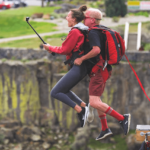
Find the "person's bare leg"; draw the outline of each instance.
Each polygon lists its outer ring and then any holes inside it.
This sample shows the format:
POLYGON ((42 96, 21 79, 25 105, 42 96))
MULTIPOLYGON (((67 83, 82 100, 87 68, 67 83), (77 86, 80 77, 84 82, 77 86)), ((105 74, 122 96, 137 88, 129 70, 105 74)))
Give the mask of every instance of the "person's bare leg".
POLYGON ((80 106, 76 105, 75 104, 74 110, 78 112, 76 113, 80 113, 82 110, 82 108, 80 106))
POLYGON ((89 96, 90 100, 88 101, 90 101, 90 105, 96 109, 103 112, 104 113, 105 113, 113 117, 118 120, 124 131, 124 133, 126 136, 129 131, 131 116, 130 114, 126 114, 122 115, 120 114, 112 108, 105 103, 102 102, 100 98, 101 97, 95 96, 89 96))
POLYGON ((123 115, 120 114, 114 110, 109 106, 105 103, 102 102, 99 96, 89 96, 90 100, 89 98, 90 104, 91 106, 98 110, 111 116, 115 118, 119 121, 125 120, 124 119, 123 115))
POLYGON ((89 102, 92 107, 104 113, 105 113, 105 112, 108 108, 109 106, 101 101, 100 97, 98 96, 91 96, 90 94, 89 98, 89 102))
POLYGON ((80 106, 83 107, 87 106, 86 105, 86 103, 82 102, 81 102, 80 106))

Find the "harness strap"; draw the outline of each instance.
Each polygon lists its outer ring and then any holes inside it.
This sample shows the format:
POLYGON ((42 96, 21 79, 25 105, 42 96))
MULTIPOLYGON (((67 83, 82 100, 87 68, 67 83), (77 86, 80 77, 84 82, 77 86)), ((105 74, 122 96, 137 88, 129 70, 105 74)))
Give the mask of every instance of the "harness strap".
POLYGON ((71 59, 67 59, 69 60, 64 61, 65 66, 66 65, 70 63, 71 61, 71 59))
MULTIPOLYGON (((96 64, 94 63, 92 64, 95 64, 91 71, 90 75, 91 74, 95 74, 101 67, 103 70, 104 66, 105 60, 103 59, 101 55, 100 54, 100 59, 96 64)), ((88 59, 88 61, 89 61, 89 60, 88 59)), ((106 67, 106 66, 105 65, 105 67, 106 67)))
POLYGON ((149 101, 150 101, 150 99, 147 94, 139 78, 137 74, 133 68, 130 62, 129 61, 128 57, 125 55, 126 58, 132 70, 135 75, 135 77, 136 77, 138 82, 140 86, 143 91, 143 92, 149 101))
POLYGON ((81 49, 83 49, 83 46, 85 42, 86 40, 86 35, 87 31, 85 30, 81 30, 81 29, 77 27, 73 27, 72 29, 76 29, 75 28, 79 30, 84 36, 84 41, 82 45, 82 46, 80 46, 79 50, 75 52, 74 53, 72 49, 72 54, 71 58, 65 61, 64 62, 65 66, 67 64, 73 65, 74 64, 74 60, 77 58, 82 56, 82 55, 81 51, 82 53, 82 51, 85 52, 81 49), (79 54, 80 52, 81 54, 80 56, 79 54))
POLYGON ((65 61, 64 62, 65 66, 67 64, 73 65, 74 64, 74 60, 77 58, 83 56, 78 54, 81 52, 79 48, 79 50, 75 52, 72 52, 72 54, 71 58, 65 61))

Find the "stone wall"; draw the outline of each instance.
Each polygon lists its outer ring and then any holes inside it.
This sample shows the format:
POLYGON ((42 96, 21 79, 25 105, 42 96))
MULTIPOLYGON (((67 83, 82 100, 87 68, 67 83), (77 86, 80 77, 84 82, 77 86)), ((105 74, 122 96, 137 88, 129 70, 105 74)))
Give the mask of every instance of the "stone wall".
MULTIPOLYGON (((11 61, 13 60, 2 61, 1 59, 0 64, 0 95, 0 118, 6 118, 8 117, 19 121, 24 124, 30 125, 33 124, 41 126, 45 126, 49 125, 51 126, 60 125, 64 130, 67 129, 73 130, 77 128, 78 122, 75 111, 66 105, 61 102, 54 99, 50 97, 50 92, 52 88, 56 83, 64 74, 56 74, 62 71, 67 71, 68 69, 62 62, 58 61, 53 63, 48 60, 39 60, 26 62, 24 63, 20 61, 11 61)), ((83 81, 76 86, 73 90, 76 93, 84 100, 88 100, 87 82, 85 78, 83 81), (81 86, 81 89, 77 88, 81 86)))
POLYGON ((49 61, 45 62, 41 61, 35 61, 24 63, 17 61, 8 61, 4 62, 0 61, 0 94, 0 114, 1 118, 2 118, 7 116, 18 120, 23 123, 29 124, 38 121, 40 121, 40 115, 39 111, 43 108, 47 109, 52 108, 50 104, 50 99, 49 94, 48 94, 50 90, 51 80, 50 81, 51 74, 50 69, 51 71, 51 64, 49 61))
MULTIPOLYGON (((58 59, 63 61, 65 60, 65 56, 63 55, 58 55, 52 56, 51 54, 44 50, 34 49, 29 49, 23 48, 25 49, 21 48, 20 49, 14 48, 0 48, 0 59, 4 59, 19 60, 30 60, 43 59, 47 59, 47 58, 51 60, 58 60, 58 59)), ((126 51, 126 54, 130 61, 141 62, 150 62, 150 52, 148 51, 126 51)), ((122 60, 125 61, 126 61, 126 59, 123 55, 122 60)))
MULTIPOLYGON (((126 53, 125 53, 128 58, 130 61, 139 62, 150 62, 150 51, 126 51, 126 53)), ((122 58, 122 61, 127 61, 124 55, 122 58)))
POLYGON ((60 59, 65 60, 65 56, 63 55, 57 55, 57 54, 54 56, 53 56, 45 50, 35 49, 31 49, 21 48, 17 49, 19 48, 0 48, 0 59, 18 60, 31 60, 44 59, 48 59, 53 60, 60 59))
MULTIPOLYGON (((27 124, 35 124, 43 126, 48 125, 59 125, 65 129, 73 130, 78 126, 78 122, 75 111, 59 101, 51 98, 49 92, 50 94, 51 89, 55 84, 64 74, 60 74, 60 72, 67 72, 67 67, 62 63, 63 57, 55 56, 55 59, 51 56, 55 61, 48 61, 47 59, 24 62, 12 60, 7 60, 1 59, 0 64, 0 117, 2 118, 9 117, 18 120, 22 123, 27 124)), ((111 77, 107 82, 105 90, 102 96, 102 100, 111 106, 121 114, 127 113, 131 113, 132 117, 131 125, 131 129, 135 129, 137 124, 150 124, 150 103, 142 91, 130 67, 127 62, 122 62, 118 65, 113 67, 113 73, 111 77)), ((126 54, 130 60, 135 61, 132 64, 140 79, 149 97, 150 97, 150 66, 149 62, 150 54, 149 52, 127 52, 126 54)), ((77 85, 72 89, 80 98, 86 102, 88 102, 88 85, 89 79, 90 78, 86 77, 77 85)), ((100 121, 95 110, 95 115, 96 117, 93 124, 100 127, 100 121)), ((116 120, 108 116, 108 122, 116 122, 116 120)), ((32 51, 25 51, 23 55, 27 56, 32 51)), ((47 54, 43 51, 44 54, 42 56, 44 59, 47 54)), ((33 54, 34 53, 38 56, 34 49, 33 50, 33 54)), ((0 54, 2 56, 1 49, 0 54)), ((22 53, 19 50, 18 53, 22 53)))

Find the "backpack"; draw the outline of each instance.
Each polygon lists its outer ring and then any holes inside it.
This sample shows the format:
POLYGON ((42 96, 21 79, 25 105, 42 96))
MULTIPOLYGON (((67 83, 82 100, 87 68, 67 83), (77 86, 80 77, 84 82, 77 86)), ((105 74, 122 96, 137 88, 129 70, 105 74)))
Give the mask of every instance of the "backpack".
POLYGON ((89 31, 93 29, 99 30, 104 34, 106 38, 105 45, 105 56, 104 60, 107 61, 107 64, 112 65, 119 64, 120 61, 122 57, 125 53, 125 45, 124 40, 120 35, 119 33, 109 28, 102 25, 99 25, 99 27, 93 27, 89 29, 89 31))
POLYGON ((87 37, 88 31, 86 30, 81 30, 80 28, 76 27, 72 28, 75 29, 75 28, 79 30, 84 36, 84 41, 82 45, 78 51, 74 52, 72 50, 72 54, 71 58, 65 61, 64 62, 65 66, 67 64, 70 64, 72 66, 74 64, 74 60, 79 57, 81 57, 84 53, 84 52, 83 48, 87 39, 87 37))

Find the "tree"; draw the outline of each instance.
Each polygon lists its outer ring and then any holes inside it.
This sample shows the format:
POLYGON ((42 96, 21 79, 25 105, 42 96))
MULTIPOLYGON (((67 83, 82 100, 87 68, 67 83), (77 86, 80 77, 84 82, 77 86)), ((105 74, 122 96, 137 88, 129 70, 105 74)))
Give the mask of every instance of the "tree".
POLYGON ((125 16, 127 12, 127 8, 126 3, 125 5, 126 0, 105 0, 106 15, 110 17, 117 16, 125 17, 123 16, 125 16))
POLYGON ((41 7, 44 7, 44 0, 41 0, 41 7))

